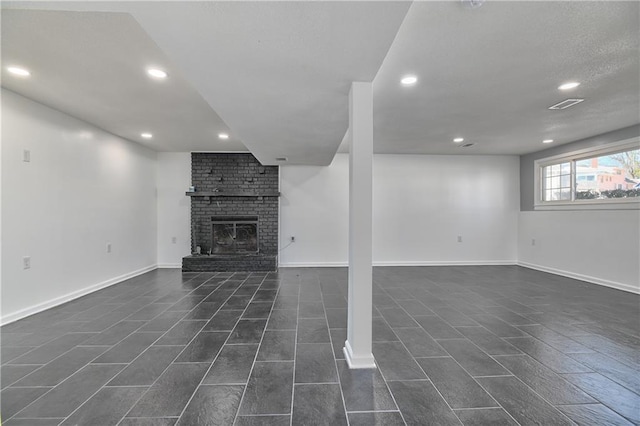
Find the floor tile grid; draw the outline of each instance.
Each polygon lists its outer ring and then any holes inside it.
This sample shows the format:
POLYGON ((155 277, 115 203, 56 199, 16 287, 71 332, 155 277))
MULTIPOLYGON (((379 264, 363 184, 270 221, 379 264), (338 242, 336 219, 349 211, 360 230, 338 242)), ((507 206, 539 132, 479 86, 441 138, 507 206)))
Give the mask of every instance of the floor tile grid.
MULTIPOLYGON (((509 411, 504 408, 498 401, 496 401, 492 394, 475 378, 478 377, 495 377, 493 376, 474 376, 467 371, 458 361, 449 354, 449 357, 467 373, 471 379, 472 379, 495 401, 498 407, 502 408, 507 415, 517 424, 519 424, 509 411)), ((453 409, 449 404, 440 391, 437 386, 436 387, 434 383, 434 387, 442 399, 447 405, 453 413, 457 415, 457 411, 465 411, 483 409, 483 407, 466 408, 458 409, 453 409)), ((511 374, 510 376, 515 378, 519 381, 525 386, 533 391, 537 395, 551 406, 555 408, 562 416, 567 417, 567 420, 570 421, 568 417, 554 406, 552 403, 548 401, 540 395, 533 389, 531 388, 519 379, 511 374)), ((464 338, 467 340, 488 356, 495 361, 499 363, 493 356, 487 353, 481 348, 476 345, 468 339, 464 338)), ((406 350, 410 353, 402 340, 400 342, 406 350)), ((419 363, 418 364, 424 372, 427 377, 429 377, 426 371, 421 367, 419 363)), ((442 318, 436 313, 436 317, 437 316, 448 324, 448 322, 442 318)), ((400 308, 404 310, 407 314, 411 316, 401 305, 400 308)), ((437 339, 433 339, 437 341, 446 340, 450 339, 437 339)), ((383 316, 383 320, 390 326, 390 325, 383 316)), ((494 376, 497 377, 508 377, 506 376, 494 376)), ((495 407, 485 407, 488 408, 497 408, 495 407)), ((506 367, 502 366, 508 371, 509 371, 506 367)), ((384 378, 384 374, 381 371, 381 373, 384 378)), ((391 295, 389 296, 395 301, 391 295)), ((429 333, 425 329, 425 332, 429 333)), ((446 349, 442 348, 447 352, 446 349)), ((390 328, 393 330, 395 328, 390 328)), ((461 423, 463 422, 459 419, 461 423)))
MULTIPOLYGON (((37 369, 20 379, 26 378, 30 375, 47 366, 52 362, 78 347, 104 347, 105 351, 99 354, 90 361, 68 376, 63 380, 54 386, 28 386, 28 388, 49 388, 49 391, 40 396, 11 417, 4 420, 17 419, 17 418, 24 419, 19 417, 20 412, 28 408, 32 404, 36 403, 43 398, 52 390, 56 387, 61 385, 71 379, 82 370, 85 366, 89 365, 103 354, 130 336, 143 326, 142 326, 128 334, 119 341, 113 345, 106 345, 84 346, 80 344, 73 347, 66 352, 57 357, 46 364, 42 365, 37 369)), ((81 403, 68 417, 69 417, 79 409, 89 400, 106 386, 105 384, 92 394, 88 396, 86 400, 81 403)), ((112 378, 133 361, 133 360, 129 363, 102 363, 99 365, 121 365, 123 368, 115 373, 112 378)), ((12 387, 16 389, 21 387, 12 387)), ((73 334, 74 332, 68 333, 73 334)))
MULTIPOLYGON (((154 382, 147 386, 108 386, 109 380, 97 391, 92 395, 83 403, 79 405, 77 409, 73 412, 69 414, 67 418, 71 417, 75 413, 79 411, 92 397, 101 391, 105 388, 114 387, 145 387, 148 391, 153 385, 171 365, 173 365, 175 361, 180 355, 182 352, 181 350, 176 356, 167 366, 163 372, 159 374, 157 378, 154 382)), ((216 275, 212 275, 211 277, 195 287, 189 292, 184 294, 186 295, 175 303, 189 296, 196 289, 203 285, 214 277, 216 275)), ((135 407, 138 401, 145 395, 146 391, 140 395, 140 396, 131 406, 131 407, 118 423, 119 424, 125 419, 127 414, 135 407)), ((177 345, 186 349, 189 345, 198 335, 202 329, 202 328, 196 333, 195 333, 192 339, 184 345, 177 345)), ((159 340, 174 327, 171 327, 163 333, 152 343, 147 347, 147 349, 153 346, 153 344, 159 340)), ((141 353, 128 363, 124 364, 124 368, 132 363, 144 354, 146 350, 141 352, 141 353)), ((191 281, 192 281, 203 274, 197 274, 189 280, 182 283, 182 288, 191 281)), ((149 322, 166 312, 166 310, 159 313, 151 319, 145 322, 149 322)), ((184 310, 186 311, 176 311, 179 312, 184 312, 184 315, 180 318, 184 318, 190 311, 184 310)), ((182 319, 177 319, 176 324, 181 320, 182 319)), ((122 340, 126 339, 128 336, 122 339, 122 340)), ((231 295, 226 298, 228 299, 231 295)), ((174 304, 172 303, 169 307, 174 304)), ((132 316, 135 312, 131 314, 132 316)), ((115 345, 111 346, 114 347, 115 345)))
MULTIPOLYGON (((543 400, 553 407, 563 415, 563 417, 567 417, 566 414, 557 408, 560 405, 556 405, 552 403, 544 398, 536 391, 530 387, 525 383, 517 377, 516 378, 516 379, 532 391, 543 400)), ((604 405, 607 406, 604 402, 600 401, 601 400, 596 397, 597 396, 591 395, 595 400, 604 405)), ((536 338, 536 336, 530 336, 540 341, 540 343, 548 346, 548 344, 536 338)), ((499 363, 499 359, 494 358, 492 355, 486 354, 497 362, 499 363)), ((625 386, 617 381, 615 382, 619 384, 627 389, 629 388, 625 386)), ((517 328, 519 328, 514 325, 508 323, 510 322, 506 321, 505 321, 508 324, 513 326, 517 328)), ((582 390, 586 393, 588 394, 590 393, 586 391, 588 390, 582 390)), ((483 386, 479 383, 480 386, 487 391, 483 386)), ((504 321, 504 319, 500 318, 497 319, 501 319, 499 320, 504 321)), ((558 376, 562 377, 561 373, 560 375, 559 373, 558 376)), ((489 315, 493 316, 495 315, 492 315, 487 312, 489 315)), ((507 308, 509 311, 511 311, 511 309, 507 308)), ((490 395, 491 395, 488 391, 487 393, 490 395)), ((535 361, 537 362, 538 361, 534 359, 534 361, 535 361)), ((611 380, 613 380, 615 381, 612 377, 611 380)), ((482 348, 478 348, 481 350, 482 350, 482 348)), ((440 340, 444 340, 442 339, 437 339, 440 340)), ((486 353, 484 350, 482 351, 486 353)), ((445 319, 443 318, 442 318, 443 320, 445 319)), ((528 332, 527 335, 529 335, 528 332)), ((630 391, 634 392, 631 390, 630 390, 630 391)), ((522 354, 525 355, 527 354, 522 354)), ((535 322, 534 320, 533 322, 535 322)), ((502 365, 501 363, 500 365, 502 365)), ((575 405, 574 403, 573 405, 575 405)), ((446 323, 446 320, 445 321, 446 323)), ((463 368, 464 370, 464 367, 463 368)), ((466 369, 465 370, 466 372, 466 369)), ((473 379, 473 376, 472 377, 473 379)), ((474 379, 475 381, 475 378, 474 379)), ((476 381, 477 383, 477 380, 476 381)), ((505 411, 506 413, 506 410, 505 411)))
MULTIPOLYGON (((186 403, 180 415, 176 419, 176 423, 182 418, 199 389, 203 384, 213 366, 227 344, 232 333, 231 331, 221 346, 219 351, 215 358, 211 362, 209 366, 206 370, 199 383, 195 388, 194 391, 186 403)), ((256 284, 256 291, 253 293, 251 298, 242 311, 235 323, 233 327, 229 327, 233 330, 238 323, 240 321, 253 300, 256 292, 260 287, 268 275, 264 274, 261 281, 256 284)), ((246 283, 253 274, 247 273, 247 275, 239 286, 223 301, 221 305, 214 313, 212 317, 219 312, 226 301, 238 291, 242 286, 242 284, 246 283)), ((221 286, 235 275, 231 274, 226 277, 228 278, 218 283, 221 286)), ((194 338, 206 327, 206 323, 199 332, 195 334, 194 338)), ((240 403, 235 413, 239 410, 240 403)), ((244 387, 246 390, 246 384, 242 384, 244 387)), ((179 353, 176 359, 181 355, 179 353)), ((188 343, 185 348, 189 345, 188 343)), ((123 419, 128 417, 125 416, 123 419)))
MULTIPOLYGON (((51 387, 37 386, 30 386, 30 388, 36 388, 40 387, 45 388, 49 388, 49 391, 46 392, 26 406, 21 410, 9 418, 4 420, 6 421, 14 419, 29 420, 30 418, 25 418, 19 417, 20 413, 25 410, 29 408, 32 404, 36 404, 39 400, 43 398, 50 392, 55 388, 70 380, 81 371, 85 367, 81 367, 75 372, 70 375, 62 381, 55 386, 51 387)), ((85 400, 71 413, 66 417, 69 417, 90 399, 101 390, 105 386, 101 386, 98 390, 91 394, 87 396, 85 400)), ((126 364, 111 364, 114 365, 122 365, 122 369, 114 372, 111 378, 115 377, 120 371, 126 367, 126 364)), ((67 419, 65 417, 61 422, 67 419)), ((88 362, 85 366, 90 364, 88 362)))
MULTIPOLYGON (((570 355, 577 355, 574 353, 564 353, 574 361, 592 370, 597 374, 612 381, 632 393, 637 395, 637 392, 632 389, 613 375, 606 374, 593 368, 570 355)), ((588 389, 577 384, 573 384, 590 396, 602 406, 610 408, 613 411, 627 418, 624 414, 617 410, 615 406, 607 403, 588 389)), ((603 352, 602 349, 596 346, 591 346, 587 348, 593 350, 589 353, 596 353, 609 358, 615 362, 619 362, 633 369, 638 369, 638 365, 632 365, 624 359, 616 359, 609 353, 603 352)), ((567 340, 581 344, 578 339, 574 339, 572 334, 563 331, 562 329, 543 323, 540 325, 561 335, 567 340)), ((594 320, 588 320, 573 318, 571 322, 571 327, 576 326, 581 329, 588 329, 592 324, 596 324, 594 320)), ((527 330, 517 326, 515 327, 525 332, 529 336, 542 344, 557 350, 555 347, 535 335, 527 333, 527 330)), ((555 373, 565 381, 567 376, 572 376, 570 374, 555 373)), ((588 405, 593 407, 594 403, 590 404, 569 404, 572 406, 588 405)), ((593 334, 587 333, 582 333, 583 336, 593 336, 593 334)), ((567 312, 563 312, 563 317, 568 318, 567 312)), ((564 405, 558 404, 553 407, 561 407, 564 405)), ((604 335, 599 338, 607 339, 604 335)), ((630 334, 622 332, 625 336, 630 334)), ((521 314, 526 317, 526 313, 521 314)), ((601 327, 599 324, 595 327, 601 327)), ((538 363, 539 361, 534 359, 538 363)))
MULTIPOLYGON (((548 346, 553 349, 560 352, 570 358, 577 363, 582 365, 587 368, 611 380, 629 391, 637 394, 637 391, 631 388, 631 387, 614 375, 608 375, 594 369, 585 363, 573 356, 581 353, 567 353, 556 348, 549 343, 541 339, 536 335, 528 333, 526 329, 523 329, 523 326, 518 326, 511 324, 516 328, 525 332, 531 338, 543 345, 548 346)), ((593 353, 597 353, 602 355, 607 358, 611 358, 612 361, 619 362, 626 365, 631 368, 638 370, 638 366, 628 365, 622 360, 613 359, 607 354, 598 351, 597 348, 593 348, 593 353)), ((580 343, 568 336, 563 335, 565 339, 575 343, 579 345, 580 343)), ((596 395, 590 395, 600 403, 606 405, 596 395)), ((564 377, 564 373, 557 373, 560 377, 564 377)), ((545 324, 534 324, 539 326, 545 327, 545 324)), ((589 394, 588 390, 582 390, 588 394, 589 394)), ((574 323, 578 326, 583 323, 574 323)), ((540 362, 534 358, 533 358, 536 362, 540 362)), ((493 358, 498 362, 500 360, 493 358)), ((507 343, 509 338, 506 338, 507 343)), ((510 311, 512 309, 506 308, 510 311)), ((551 404, 555 406, 557 404, 551 404)))
MULTIPOLYGON (((569 404, 556 404, 543 397, 534 389, 529 386, 516 376, 516 378, 535 393, 539 397, 558 410, 563 416, 568 417, 566 413, 562 410, 560 408, 564 406, 593 406, 599 404, 610 409, 624 418, 632 422, 633 420, 616 409, 616 407, 608 403, 596 394, 592 392, 587 388, 583 387, 578 383, 573 383, 566 379, 566 376, 585 374, 596 374, 608 379, 632 393, 637 395, 637 393, 621 382, 608 375, 602 374, 596 370, 591 373, 554 373, 562 379, 575 386, 591 397, 597 402, 593 403, 585 403, 581 404, 577 403, 569 404)), ((500 356, 497 356, 496 361, 500 364, 500 356)), ((577 360, 573 359, 577 362, 583 365, 585 365, 577 360)), ((527 354, 522 354, 522 356, 530 356, 527 354)), ((532 358, 534 361, 540 363, 536 359, 532 358)), ((586 364, 585 368, 589 368, 586 364)), ((542 365, 546 367, 543 363, 542 365)))
MULTIPOLYGON (((386 378, 382 370, 379 370, 384 380, 396 406, 399 407, 399 406, 388 384, 389 381, 386 378)), ((441 393, 439 389, 434 385, 436 391, 442 400, 455 415, 455 412, 441 393)), ((398 339, 398 341, 402 346, 411 356, 415 360, 402 340, 398 339)), ((386 323, 389 328, 393 331, 393 328, 389 324, 387 320, 382 315, 382 321, 386 323)), ((406 421, 403 414, 401 410, 400 411, 401 415, 406 425, 406 421)), ((384 288, 380 287, 385 293, 391 297, 384 288)), ((404 308, 400 307, 404 311, 408 314, 404 308)), ((422 367, 418 364, 418 365, 422 371, 422 367)), ((428 378, 428 374, 427 376, 425 372, 425 376, 428 378)), ((404 381, 411 381, 409 380, 401 380, 404 381)), ((462 423, 459 419, 461 426, 462 423)), ((428 380, 431 382, 431 380, 427 379, 428 380)), ((394 301, 396 300, 392 298, 394 301)))
MULTIPOLYGON (((103 312, 97 317, 90 319, 98 319, 116 311, 127 304, 124 302, 119 302, 115 300, 123 296, 119 294, 114 296, 96 296, 90 295, 84 296, 81 300, 86 301, 93 301, 94 304, 81 310, 67 310, 66 306, 79 303, 79 301, 72 301, 57 307, 51 308, 53 312, 69 315, 56 321, 46 322, 43 324, 37 324, 39 322, 46 321, 40 316, 46 314, 47 310, 43 313, 36 314, 32 317, 21 320, 9 325, 2 327, 2 331, 3 335, 20 332, 28 334, 33 334, 35 333, 29 325, 35 322, 38 326, 37 328, 43 328, 49 330, 57 325, 67 322, 83 322, 81 321, 73 321, 73 317, 85 312, 90 311, 100 305, 112 305, 112 309, 103 312), (106 299, 96 305, 94 299, 106 299)), ((70 331, 66 331, 63 333, 54 333, 49 336, 49 341, 41 341, 39 344, 30 346, 41 346, 70 331)), ((146 281, 152 283, 155 278, 151 277, 146 281)), ((109 291, 111 288, 100 290, 101 291, 109 291)), ((130 315, 125 315, 121 319, 125 319, 130 315)))
MULTIPOLYGON (((73 347, 66 352, 61 355, 50 362, 51 362, 60 357, 64 355, 77 347, 105 347, 112 348, 127 338, 134 333, 140 328, 144 326, 144 324, 137 329, 132 331, 115 344, 111 345, 82 346, 82 344, 77 345, 73 347)), ((87 397, 87 399, 83 402, 72 412, 66 417, 61 421, 63 422, 69 417, 70 417, 76 412, 88 401, 95 395, 104 388, 109 386, 105 385, 110 382, 107 380, 104 385, 100 387, 97 391, 87 397)), ((82 370, 85 367, 83 366, 55 386, 51 387, 47 387, 51 390, 57 386, 62 384, 70 379, 82 370)), ((143 350, 136 358, 128 363, 116 363, 113 365, 121 365, 124 367, 120 371, 116 372, 112 378, 134 361, 145 352, 143 350)), ((28 408, 31 404, 35 403, 42 398, 46 396, 48 392, 41 396, 25 407, 22 411, 28 408)), ((4 420, 17 419, 20 413, 20 411, 10 418, 4 420)), ((89 362, 85 364, 85 366, 90 364, 102 354, 100 354, 89 362)), ((126 318, 113 325, 114 326, 121 322, 126 320, 126 318)), ((161 335, 155 341, 159 340, 166 332, 161 335)), ((103 365, 108 365, 112 363, 100 363, 103 365)), ((41 368, 49 364, 48 363, 41 366, 41 368)), ((117 386, 120 387, 132 387, 130 386, 117 386)), ((150 347, 154 344, 152 343, 147 347, 150 347)), ((29 386, 32 387, 42 387, 40 386, 29 386)), ((162 314, 163 313, 159 313, 156 317, 162 314)), ((135 387, 144 387, 142 386, 132 386, 135 387)), ((106 349, 105 352, 109 350, 110 349, 106 349)), ((108 327, 106 330, 111 327, 108 327)), ((185 314, 186 316, 186 311, 185 314)))
MULTIPOLYGON (((589 346, 591 347, 598 353, 600 353, 613 359, 615 359, 615 355, 611 355, 611 352, 609 351, 599 351, 597 347, 589 346)), ((549 346, 552 347, 551 345, 547 344, 544 340, 540 339, 533 335, 531 335, 531 339, 537 341, 539 340, 541 345, 549 346)), ((613 381, 613 383, 620 383, 616 381, 615 381, 613 377, 611 376, 609 376, 605 373, 604 372, 602 377, 606 377, 613 381)), ((600 337, 600 335, 588 334, 591 336, 597 337, 602 339, 603 340, 608 340, 604 337, 600 337)), ((150 294, 150 292, 145 292, 147 293, 138 293, 142 295, 141 297, 143 297, 146 295, 150 294)), ((594 406, 594 408, 598 408, 596 407, 598 406, 602 407, 604 405, 599 405, 595 406, 592 404, 586 404, 589 405, 594 406)), ((110 297, 112 298, 107 298, 107 301, 112 301, 114 298, 114 297, 110 297)), ((104 303, 104 297, 100 298, 101 302, 102 303, 104 303)), ((491 304, 485 303, 484 302, 484 306, 488 306, 491 304)), ((388 321, 384 320, 383 320, 385 323, 390 325, 388 321)), ((489 358, 495 359, 497 359, 490 355, 489 355, 489 358)), ((599 401, 601 400, 595 396, 594 397, 595 399, 599 401)), ((117 298, 122 298, 122 296, 115 296, 116 299, 117 298)), ((613 340, 610 340, 611 344, 615 344, 613 340)), ((441 317, 442 321, 443 319, 445 323, 448 322, 441 317)), ((557 332, 561 334, 562 334, 562 330, 561 330, 557 332)), ((618 346, 622 346, 624 344, 617 344, 618 346)), ((479 350, 485 352, 481 347, 479 350)), ((555 328, 550 326, 549 329, 553 329, 555 328)), ((544 363, 540 363, 543 365, 548 368, 544 363)), ((587 335, 586 333, 582 333, 581 335, 587 335)), ((499 363, 499 360, 495 360, 501 365, 503 364, 499 363)), ((22 330, 24 331, 28 331, 28 327, 27 329, 22 330)), ((588 393, 586 394, 590 394, 587 390, 584 391, 588 393)), ((504 301, 504 299, 499 299, 500 301, 504 301)), ((490 329, 489 331, 492 335, 492 331, 490 329)), ((624 387, 623 383, 622 385, 621 383, 620 386, 624 387)), ((130 294, 132 292, 127 292, 127 294, 130 294)), ((566 337, 571 337, 571 334, 568 334, 570 335, 566 337)), ((131 331, 130 334, 134 332, 136 331, 131 331)), ((577 360, 574 360, 579 363, 581 363, 577 360)), ((518 382, 521 382, 521 380, 518 380, 518 382)), ((628 387, 625 387, 625 389, 628 389, 628 387)), ((448 302, 449 301, 445 299, 445 301, 447 301, 448 302)), ((522 313, 525 315, 526 315, 526 313, 522 313)), ((473 344, 475 345, 473 346, 479 346, 477 345, 473 344)), ((538 361, 534 359, 534 361, 536 361, 537 362, 538 361)), ((126 317, 125 319, 128 318, 130 317, 126 317)), ((508 324, 508 321, 505 322, 508 324)), ((601 335, 604 336, 605 336, 605 334, 601 335)), ((202 284, 204 283, 200 283, 200 285, 202 284)), ((506 308, 510 310, 512 309, 506 308)), ((185 311, 185 313, 187 312, 189 311, 185 311)), ((548 324, 544 324, 545 326, 548 324)), ((58 358, 54 358, 54 360, 56 359, 58 358)), ((614 408, 616 407, 612 407, 610 408, 614 408)), ((436 294, 438 294, 437 291, 436 294)), ((501 305, 503 304, 501 303, 500 303, 501 305)), ((516 312, 516 313, 520 314, 517 312, 516 312)), ((131 314, 132 313, 128 314, 131 315, 131 314)), ((600 376, 600 374, 597 375, 600 376)), ((526 383, 525 386, 527 386, 526 383)), ((630 392, 634 393, 631 391, 630 391, 630 392)), ((184 293, 187 294, 189 293, 184 293)), ((139 305, 142 306, 144 305, 139 305)), ((39 365, 41 364, 36 364, 39 365)))
MULTIPOLYGON (((388 382, 380 368, 376 367, 380 373, 385 383, 386 388, 394 403, 399 412, 403 422, 407 425, 406 419, 405 419, 404 415, 400 409, 395 397, 389 386, 388 382)), ((374 283, 373 285, 378 287, 382 291, 391 297, 382 286, 374 283)), ((379 318, 380 318, 391 328, 386 320, 381 314, 379 318)), ((406 346, 401 342, 405 350, 407 350, 406 346)), ((406 311, 403 307, 403 311, 407 312, 406 311)), ((396 300, 392 298, 394 301, 396 300)), ((375 309, 375 304, 374 307, 375 309)))
MULTIPOLYGON (((196 387, 193 393, 185 405, 178 419, 182 417, 189 406, 195 395, 199 387, 202 386, 206 378, 223 349, 231 337, 232 333, 231 331, 220 348, 219 352, 210 364, 205 373, 202 377, 200 383, 196 387)), ((239 321, 240 321, 252 302, 258 289, 260 289, 260 287, 266 278, 266 274, 265 276, 261 281, 256 288, 256 292, 254 292, 251 298, 243 310, 236 322, 236 326, 239 321)), ((234 417, 234 423, 241 405, 243 399, 241 398, 237 408, 236 413, 234 417)), ((236 289, 229 297, 229 298, 233 295, 240 289, 242 285, 239 285, 236 289)), ((262 335, 261 342, 264 335, 265 330, 266 332, 266 323, 262 335)), ((246 390, 247 384, 244 385, 243 396, 246 390)), ((260 343, 256 352, 256 358, 259 351, 260 343)), ((269 318, 273 309, 273 303, 269 314, 269 318)), ((215 312, 219 312, 224 304, 215 312)), ((242 282, 246 282, 250 275, 242 282)), ((230 276, 225 282, 234 275, 230 276)), ((253 362, 255 365, 255 357, 253 362)), ((194 336, 194 340, 197 335, 194 336)), ((225 301, 229 299, 227 298, 225 301)))
MULTIPOLYGON (((50 390, 46 392, 39 397, 34 400, 26 406, 21 410, 10 417, 4 420, 7 421, 12 419, 16 419, 20 412, 27 408, 32 404, 35 403, 46 395, 57 386, 58 386, 69 380, 78 373, 85 367, 83 366, 77 370, 73 373, 68 376, 63 380, 54 386, 29 386, 26 388, 46 388, 50 390)), ((48 363, 43 365, 37 364, 40 368, 37 369, 25 376, 17 380, 16 382, 23 379, 27 377, 31 374, 48 365, 48 363)), ((85 366, 90 364, 94 360, 103 355, 101 353, 85 364, 85 366)), ((69 352, 76 348, 74 347, 68 351, 64 353, 50 362, 52 362, 59 358, 63 356, 68 352, 69 352)), ((95 393, 89 396, 78 408, 91 398, 95 393)), ((34 419, 28 418, 20 418, 20 420, 28 421, 34 419)), ((65 418, 60 420, 60 423, 67 419, 65 418)), ((41 418, 37 418, 36 421, 41 420, 41 418)), ((118 372, 113 375, 115 376, 118 372)), ((21 388, 19 387, 13 387, 16 388, 21 388)))
MULTIPOLYGON (((563 417, 569 422, 574 423, 562 410, 558 409, 558 405, 556 405, 550 401, 545 398, 533 388, 529 386, 518 377, 512 374, 511 376, 500 376, 503 377, 513 377, 523 385, 548 404, 558 413, 563 417)), ((495 400, 495 398, 489 390, 479 382, 476 378, 472 376, 473 380, 483 389, 495 400)), ((504 407, 496 400, 497 404, 518 424, 519 424, 509 411, 504 407)), ((502 366, 502 364, 491 355, 488 355, 497 362, 502 366)), ((526 357, 526 354, 521 355, 526 357)), ((503 367, 509 371, 505 366, 503 367)), ((483 377, 489 377, 488 375, 483 377)))
MULTIPOLYGON (((126 320, 127 317, 120 320, 101 331, 96 332, 80 331, 68 331, 62 334, 53 334, 53 337, 49 340, 31 348, 30 350, 20 355, 20 357, 27 355, 32 352, 49 343, 51 343, 56 339, 68 334, 90 334, 97 335, 126 320)), ((43 366, 54 360, 52 360, 44 364, 14 364, 17 365, 39 365, 43 366)), ((89 345, 94 347, 99 346, 113 346, 111 345, 89 345)), ((144 325, 142 325, 130 332, 133 333, 144 325)), ((81 343, 73 347, 80 346, 88 346, 81 343)), ((63 355, 67 352, 60 354, 63 355)), ((127 335, 125 338, 129 336, 127 335)), ((87 340, 91 338, 89 337, 87 340)), ((74 348, 72 347, 70 350, 74 348)))
MULTIPOLYGON (((259 354, 263 339, 268 327, 269 321, 273 312, 276 300, 281 292, 281 283, 278 287, 276 295, 273 301, 272 300, 272 305, 264 327, 262 333, 252 364, 251 368, 247 377, 247 382, 244 387, 234 418, 233 424, 237 424, 240 411, 248 385, 255 367, 256 362, 259 354)), ((294 345, 294 376, 295 374, 295 355, 296 345, 294 345)), ((290 414, 292 419, 293 403, 293 394, 290 414)), ((254 415, 243 415, 243 417, 251 417, 254 415)), ((297 323, 296 325, 296 338, 297 336, 297 323)), ((251 302, 251 300, 245 309, 246 310, 251 302)), ((262 285, 262 282, 266 279, 266 275, 263 280, 260 285, 262 285)), ((204 377, 206 377, 208 373, 208 370, 207 372, 204 377)), ((210 369, 212 368, 213 364, 212 362, 210 369)), ((265 414, 261 414, 262 417, 265 414)), ((296 319, 298 316, 296 314, 296 319)), ((242 318, 242 315, 239 316, 242 318)), ((295 378, 294 381, 295 384, 295 378)))
MULTIPOLYGON (((101 345, 93 346, 82 346, 81 344, 73 347, 52 360, 45 364, 18 364, 15 366, 37 366, 37 368, 29 373, 23 376, 11 383, 6 385, 6 387, 19 388, 36 388, 40 387, 45 388, 52 388, 62 383, 72 376, 85 366, 90 364, 110 349, 107 349, 93 357, 76 371, 60 382, 53 386, 40 386, 36 385, 28 386, 11 386, 14 384, 24 379, 25 379, 41 370, 53 362, 64 356, 75 349, 79 347, 100 348, 110 348, 114 346, 101 345)), ((128 335, 116 344, 120 343, 121 341, 126 339, 130 335, 128 335)), ((113 363, 116 364, 122 364, 120 363, 113 363)))
MULTIPOLYGON (((345 414, 346 422, 348 426, 350 425, 348 413, 344 395, 340 381, 341 380, 337 360, 333 351, 334 346, 330 330, 328 319, 326 313, 326 308, 324 302, 324 294, 322 286, 318 281, 318 286, 320 289, 320 299, 322 304, 324 315, 323 315, 327 329, 329 337, 329 341, 333 358, 335 371, 338 382, 342 404, 345 414)), ((294 384, 295 382, 295 376, 294 378, 294 384)), ((295 368, 294 373, 295 375, 295 368)), ((295 390, 295 383, 294 388, 295 390)), ((293 415, 292 418, 293 421, 293 415)))
MULTIPOLYGON (((339 373, 338 363, 338 359, 334 357, 334 361, 336 369, 338 380, 340 383, 340 390, 346 414, 347 424, 350 424, 349 414, 360 413, 388 412, 396 412, 400 413, 402 420, 405 425, 407 424, 405 418, 400 410, 398 405, 392 392, 388 385, 387 381, 384 377, 381 370, 377 367, 376 368, 383 378, 386 388, 393 402, 396 407, 396 410, 386 410, 364 411, 347 411, 347 409, 344 395, 342 391, 341 375, 339 373)), ((329 335, 332 347, 334 347, 333 338, 330 332, 329 335)), ((330 331, 329 325, 327 319, 327 326, 330 331)), ((323 298, 323 308, 324 306, 324 296, 323 298)))

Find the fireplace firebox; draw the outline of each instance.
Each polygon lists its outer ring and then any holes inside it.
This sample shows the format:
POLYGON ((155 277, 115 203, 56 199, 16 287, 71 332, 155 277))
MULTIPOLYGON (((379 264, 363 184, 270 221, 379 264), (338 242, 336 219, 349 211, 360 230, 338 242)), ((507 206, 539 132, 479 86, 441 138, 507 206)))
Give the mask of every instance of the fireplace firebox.
POLYGON ((220 255, 229 254, 242 254, 257 253, 259 248, 258 241, 258 216, 212 216, 212 248, 211 253, 220 255))

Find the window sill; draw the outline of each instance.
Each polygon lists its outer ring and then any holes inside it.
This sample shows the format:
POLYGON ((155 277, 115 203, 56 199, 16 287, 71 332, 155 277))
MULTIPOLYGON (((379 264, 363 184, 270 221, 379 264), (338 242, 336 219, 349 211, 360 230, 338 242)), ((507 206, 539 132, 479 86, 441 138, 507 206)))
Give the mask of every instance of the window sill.
POLYGON ((534 205, 534 210, 544 211, 563 210, 640 210, 640 200, 629 200, 627 201, 622 201, 618 202, 612 201, 583 201, 565 202, 538 204, 534 205))

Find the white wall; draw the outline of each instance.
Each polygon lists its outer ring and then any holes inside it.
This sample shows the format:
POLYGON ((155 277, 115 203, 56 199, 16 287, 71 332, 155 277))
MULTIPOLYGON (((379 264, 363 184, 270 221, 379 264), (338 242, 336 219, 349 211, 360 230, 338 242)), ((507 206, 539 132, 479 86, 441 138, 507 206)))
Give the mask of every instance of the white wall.
POLYGON ((190 199, 185 194, 191 184, 191 153, 157 153, 158 217, 158 245, 157 258, 159 267, 181 267, 182 257, 190 255, 190 199), (175 243, 172 241, 175 236, 175 243))
POLYGON ((77 119, 29 100, 10 91, 2 90, 2 323, 8 322, 149 269, 156 265, 156 182, 155 153, 137 144, 124 140, 77 119), (23 256, 31 256, 31 269, 23 270, 23 256), (31 162, 23 162, 23 149, 31 150, 31 162), (106 253, 106 243, 112 243, 112 253, 106 253))
MULTIPOLYGON (((519 203, 519 158, 512 156, 480 156, 374 155, 374 200, 373 204, 374 222, 373 229, 374 265, 476 264, 515 263, 517 259, 517 226, 519 203), (457 236, 462 236, 462 243, 457 242, 457 236)), ((348 154, 337 154, 330 167, 285 166, 281 168, 281 245, 280 262, 281 266, 346 264, 348 240, 348 154), (291 235, 296 236, 296 242, 285 249, 291 235)))
POLYGON ((284 166, 280 168, 280 243, 279 264, 283 266, 306 265, 320 265, 325 266, 346 264, 348 256, 348 217, 349 166, 348 155, 337 154, 331 164, 327 167, 307 166, 284 166), (290 236, 295 236, 295 243, 290 243, 290 236))
POLYGON ((640 210, 591 210, 589 211, 535 211, 521 212, 519 220, 519 260, 523 265, 567 276, 639 293, 640 289, 640 210), (533 246, 531 239, 536 239, 533 246))

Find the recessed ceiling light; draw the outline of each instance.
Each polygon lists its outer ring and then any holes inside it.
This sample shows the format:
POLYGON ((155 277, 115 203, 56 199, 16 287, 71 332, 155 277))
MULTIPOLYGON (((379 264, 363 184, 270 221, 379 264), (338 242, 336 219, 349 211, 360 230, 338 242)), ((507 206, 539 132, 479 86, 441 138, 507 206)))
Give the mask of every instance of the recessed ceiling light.
POLYGON ((147 73, 152 77, 159 79, 163 79, 167 77, 168 75, 166 72, 160 69, 154 68, 149 68, 151 69, 147 69, 147 73))
POLYGON ((219 139, 223 139, 224 140, 229 139, 229 135, 226 133, 219 133, 218 135, 219 139))
POLYGON ((552 139, 544 139, 546 140, 541 141, 545 144, 551 143, 555 141, 552 139))
POLYGON ((11 66, 6 69, 11 73, 15 75, 26 77, 26 76, 30 76, 30 72, 26 69, 19 67, 11 66))
POLYGON ((578 82, 568 82, 563 84, 558 87, 559 90, 569 90, 577 87, 581 84, 578 82))
POLYGON ((150 133, 141 133, 141 137, 146 139, 150 139, 154 136, 150 133))
POLYGON ((407 76, 406 76, 401 79, 401 83, 406 86, 415 84, 417 81, 417 77, 413 75, 409 75, 407 76))
POLYGON ((455 138, 454 137, 453 142, 457 143, 460 143, 464 141, 464 138, 458 137, 459 138, 455 138))

